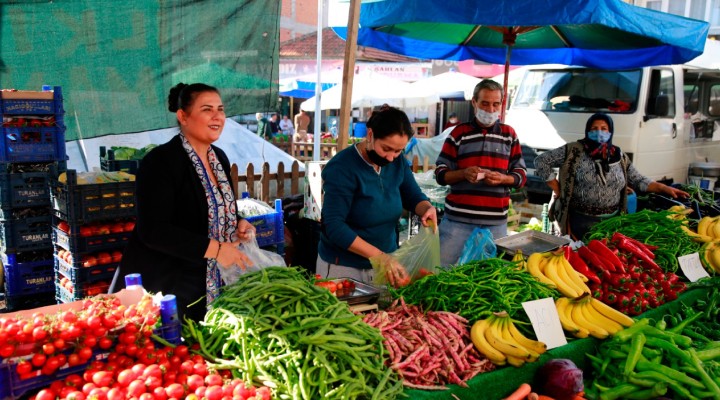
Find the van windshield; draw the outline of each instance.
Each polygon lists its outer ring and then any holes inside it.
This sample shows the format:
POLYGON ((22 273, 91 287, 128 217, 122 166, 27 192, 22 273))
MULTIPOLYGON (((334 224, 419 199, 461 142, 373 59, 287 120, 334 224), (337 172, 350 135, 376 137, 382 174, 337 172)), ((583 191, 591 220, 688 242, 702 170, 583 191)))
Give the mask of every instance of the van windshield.
POLYGON ((614 113, 631 113, 637 108, 642 71, 639 69, 623 71, 604 71, 579 68, 558 70, 529 70, 525 76, 512 103, 512 108, 529 108, 547 111, 578 112, 595 112, 600 111, 614 113))

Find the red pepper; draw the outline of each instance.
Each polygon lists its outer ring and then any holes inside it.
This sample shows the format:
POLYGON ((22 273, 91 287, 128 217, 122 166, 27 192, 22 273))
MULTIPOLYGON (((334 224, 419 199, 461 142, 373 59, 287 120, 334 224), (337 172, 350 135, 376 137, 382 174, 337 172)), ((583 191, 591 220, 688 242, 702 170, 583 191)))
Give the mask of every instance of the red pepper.
POLYGON ((639 249, 649 257, 654 260, 655 256, 653 252, 659 247, 645 244, 635 239, 622 234, 616 231, 612 236, 611 241, 617 244, 617 242, 622 241, 628 242, 632 244, 639 249))
POLYGON ((599 287, 595 287, 597 288, 591 289, 592 297, 593 297, 599 300, 603 298, 604 295, 602 289, 599 287))
POLYGON ((625 271, 625 267, 615 253, 614 253, 601 241, 594 239, 589 242, 588 246, 600 259, 604 259, 612 263, 616 270, 618 270, 624 273, 625 271))
POLYGON ((591 251, 587 246, 581 246, 578 250, 579 255, 587 264, 587 265, 596 269, 599 271, 604 271, 608 270, 611 272, 615 272, 615 268, 611 265, 608 267, 609 264, 606 264, 601 261, 596 254, 591 251))
POLYGON ((629 295, 621 293, 617 295, 617 300, 616 302, 619 308, 626 308, 630 306, 631 306, 631 298, 629 295))
POLYGON ((610 291, 604 293, 602 299, 601 299, 604 303, 609 305, 611 304, 615 304, 618 300, 618 296, 614 293, 610 291))
POLYGON ((661 269, 653 260, 653 259, 646 254, 644 250, 640 248, 630 241, 629 238, 616 232, 613 236, 614 240, 618 248, 631 254, 639 260, 644 262, 648 267, 661 269))
POLYGON ((578 272, 585 276, 591 281, 599 284, 601 281, 599 277, 593 272, 583 260, 577 252, 570 251, 568 255, 568 260, 572 267, 578 272))
POLYGON ((614 274, 610 276, 610 278, 608 282, 611 286, 615 288, 619 288, 630 281, 631 279, 629 275, 621 273, 617 273, 619 274, 614 274))

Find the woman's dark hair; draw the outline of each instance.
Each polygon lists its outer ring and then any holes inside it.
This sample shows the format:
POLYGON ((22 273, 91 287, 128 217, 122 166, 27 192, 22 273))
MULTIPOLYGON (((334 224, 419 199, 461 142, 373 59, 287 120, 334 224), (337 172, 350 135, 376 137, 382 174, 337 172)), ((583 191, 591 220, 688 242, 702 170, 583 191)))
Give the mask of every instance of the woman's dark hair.
POLYGON ((198 94, 206 92, 214 92, 219 94, 218 89, 212 86, 201 83, 186 84, 184 83, 179 83, 171 88, 168 97, 168 108, 170 112, 176 112, 180 109, 188 112, 198 94))
POLYGON ((373 112, 367 123, 367 127, 373 130, 373 138, 380 139, 397 134, 412 138, 414 133, 410 122, 405 112, 397 108, 389 106, 386 103, 377 110, 373 112))

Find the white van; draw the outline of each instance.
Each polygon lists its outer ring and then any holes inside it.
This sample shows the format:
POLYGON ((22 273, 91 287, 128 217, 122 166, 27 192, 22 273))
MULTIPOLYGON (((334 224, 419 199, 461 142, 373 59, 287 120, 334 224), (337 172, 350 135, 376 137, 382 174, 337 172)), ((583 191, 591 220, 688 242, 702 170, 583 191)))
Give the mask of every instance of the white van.
MULTIPOLYGON (((617 71, 608 71, 577 67, 553 65, 547 66, 528 67, 521 84, 517 88, 505 121, 515 128, 521 141, 531 148, 541 151, 583 138, 585 125, 589 116, 596 112, 607 112, 614 121, 614 143, 630 156, 635 167, 643 174, 655 180, 671 179, 675 182, 686 183, 690 164, 694 162, 720 162, 720 70, 697 68, 683 65, 650 67, 617 71)), ((549 193, 549 189, 535 177, 530 177, 527 190, 549 193)), ((530 176, 533 166, 526 154, 530 176)))

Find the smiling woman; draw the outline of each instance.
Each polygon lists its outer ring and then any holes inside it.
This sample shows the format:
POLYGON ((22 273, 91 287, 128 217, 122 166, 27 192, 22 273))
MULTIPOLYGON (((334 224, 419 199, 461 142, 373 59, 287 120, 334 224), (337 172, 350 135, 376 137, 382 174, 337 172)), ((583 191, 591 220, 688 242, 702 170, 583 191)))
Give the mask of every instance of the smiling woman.
MULTIPOLYGON (((255 228, 237 214, 234 192, 229 181, 230 164, 224 152, 212 144, 221 136, 226 119, 222 100, 216 88, 200 83, 188 85, 180 83, 171 89, 168 97, 169 111, 175 113, 180 129, 179 134, 168 142, 150 151, 141 162, 136 179, 138 212, 137 223, 122 259, 120 274, 142 273, 144 287, 149 291, 176 295, 179 313, 197 321, 203 319, 207 304, 216 297, 222 284, 218 269, 235 265, 243 267, 250 261, 237 247, 240 241, 248 239, 255 228)), ((124 279, 116 279, 118 285, 113 291, 120 289, 124 279)))

